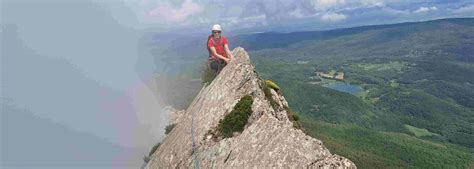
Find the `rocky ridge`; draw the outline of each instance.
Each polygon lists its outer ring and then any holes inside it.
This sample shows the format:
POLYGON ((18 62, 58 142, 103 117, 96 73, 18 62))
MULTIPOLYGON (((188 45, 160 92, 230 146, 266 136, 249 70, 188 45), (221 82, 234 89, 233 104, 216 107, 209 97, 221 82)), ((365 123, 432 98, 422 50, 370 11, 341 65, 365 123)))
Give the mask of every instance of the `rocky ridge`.
POLYGON ((189 168, 197 166, 204 168, 265 168, 269 167, 286 168, 356 168, 355 164, 346 158, 330 153, 328 149, 324 147, 321 141, 307 135, 299 129, 295 128, 290 120, 284 107, 288 107, 288 103, 282 95, 271 89, 272 96, 278 106, 271 106, 262 89, 262 79, 257 75, 246 51, 242 48, 237 48, 232 51, 235 57, 209 85, 203 87, 186 111, 178 111, 172 114, 172 122, 177 124, 162 142, 160 146, 152 156, 145 168, 189 168), (216 130, 220 120, 224 118, 226 114, 230 113, 238 101, 245 95, 253 96, 252 113, 243 132, 235 135, 231 138, 215 139, 210 133, 216 130), (193 149, 193 140, 196 145, 193 149))

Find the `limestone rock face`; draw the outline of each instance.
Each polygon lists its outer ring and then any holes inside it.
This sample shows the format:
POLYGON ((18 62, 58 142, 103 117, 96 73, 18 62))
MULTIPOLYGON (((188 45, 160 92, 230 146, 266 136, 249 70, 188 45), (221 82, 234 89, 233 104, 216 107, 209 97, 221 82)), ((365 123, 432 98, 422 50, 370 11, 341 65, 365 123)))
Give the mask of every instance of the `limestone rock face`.
POLYGON ((272 90, 272 94, 277 106, 272 107, 266 98, 262 88, 262 80, 258 77, 246 51, 242 48, 237 48, 232 51, 236 58, 225 67, 212 83, 203 88, 186 111, 175 114, 173 121, 177 124, 163 141, 152 157, 146 168, 191 168, 197 165, 202 168, 266 168, 270 167, 285 168, 356 168, 353 162, 343 157, 331 154, 328 149, 324 147, 321 141, 306 135, 299 129, 294 128, 292 123, 287 116, 284 106, 289 105, 283 96, 272 90), (249 94, 253 97, 252 114, 243 132, 226 139, 214 139, 209 133, 217 128, 219 121, 225 117, 242 97, 249 94))

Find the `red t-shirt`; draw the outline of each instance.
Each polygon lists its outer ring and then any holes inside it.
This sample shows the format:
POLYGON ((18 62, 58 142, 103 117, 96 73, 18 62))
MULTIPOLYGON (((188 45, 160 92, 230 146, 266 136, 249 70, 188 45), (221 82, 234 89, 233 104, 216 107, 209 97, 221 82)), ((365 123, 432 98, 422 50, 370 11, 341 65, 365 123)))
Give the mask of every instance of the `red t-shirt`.
MULTIPOLYGON (((210 48, 212 46, 216 49, 216 53, 221 55, 227 58, 228 56, 226 54, 225 50, 224 45, 228 44, 228 41, 226 37, 222 35, 220 39, 214 39, 212 35, 207 39, 209 39, 207 43, 207 47, 210 48)), ((217 58, 209 53, 209 60, 212 60, 217 59, 217 58)))

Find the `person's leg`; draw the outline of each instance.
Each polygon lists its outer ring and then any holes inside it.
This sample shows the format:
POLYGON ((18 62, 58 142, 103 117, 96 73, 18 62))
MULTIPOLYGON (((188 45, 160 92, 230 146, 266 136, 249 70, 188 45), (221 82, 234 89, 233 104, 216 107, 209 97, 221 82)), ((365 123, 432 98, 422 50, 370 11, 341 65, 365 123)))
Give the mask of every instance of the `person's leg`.
POLYGON ((220 66, 221 70, 228 64, 223 60, 221 60, 220 66))
POLYGON ((218 66, 218 70, 217 73, 219 74, 223 67, 222 65, 222 61, 223 63, 224 61, 220 59, 217 59, 218 66))
POLYGON ((210 62, 209 60, 209 65, 212 70, 216 73, 219 71, 219 65, 220 67, 218 60, 211 60, 210 62))
POLYGON ((210 61, 210 66, 212 70, 218 74, 226 65, 225 61, 221 59, 218 59, 210 61))

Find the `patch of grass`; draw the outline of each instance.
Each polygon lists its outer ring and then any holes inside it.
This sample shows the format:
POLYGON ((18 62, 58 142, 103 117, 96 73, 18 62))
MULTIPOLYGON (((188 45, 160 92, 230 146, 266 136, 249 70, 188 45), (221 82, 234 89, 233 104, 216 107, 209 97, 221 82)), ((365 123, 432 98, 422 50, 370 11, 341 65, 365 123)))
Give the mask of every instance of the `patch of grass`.
POLYGON ((279 91, 280 89, 280 87, 274 82, 270 80, 265 80, 265 84, 269 87, 275 90, 275 91, 279 91))
POLYGON ((271 105, 274 110, 277 110, 278 106, 278 103, 273 99, 271 91, 270 91, 271 89, 268 85, 267 87, 267 83, 263 82, 261 85, 263 91, 267 100, 269 101, 271 105))
POLYGON ((171 124, 165 127, 165 134, 167 134, 171 132, 172 130, 176 125, 177 124, 171 124))
POLYGON ((366 100, 369 93, 369 90, 361 90, 361 91, 354 94, 354 95, 359 97, 360 98, 365 100, 365 98, 366 100))
POLYGON ((404 62, 394 61, 390 61, 389 63, 375 64, 359 64, 360 67, 367 71, 380 71, 391 70, 400 71, 407 68, 409 66, 408 63, 404 62))
POLYGON ((225 138, 227 138, 232 137, 234 132, 242 132, 252 112, 251 107, 253 103, 253 98, 249 95, 247 95, 242 98, 239 101, 231 112, 224 117, 224 119, 220 120, 218 126, 218 131, 219 135, 225 138))
POLYGON ((376 98, 369 98, 368 100, 371 104, 375 104, 381 99, 378 97, 374 97, 376 98))
POLYGON ((423 128, 419 128, 409 125, 405 124, 404 127, 409 131, 415 135, 416 137, 431 136, 440 136, 439 134, 433 133, 429 131, 428 130, 423 128))

